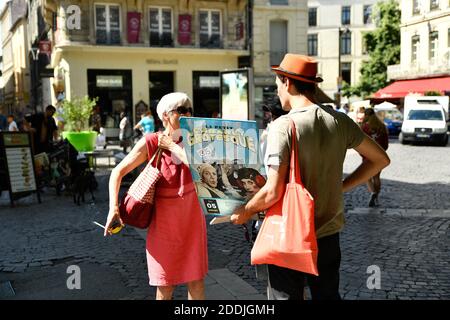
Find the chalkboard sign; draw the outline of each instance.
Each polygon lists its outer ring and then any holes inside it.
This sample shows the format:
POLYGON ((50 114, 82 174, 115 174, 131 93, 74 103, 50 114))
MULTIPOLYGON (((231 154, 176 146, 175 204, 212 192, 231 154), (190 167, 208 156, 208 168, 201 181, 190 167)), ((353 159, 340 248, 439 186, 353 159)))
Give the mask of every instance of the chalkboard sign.
POLYGON ((0 178, 7 183, 1 186, 3 190, 4 186, 9 190, 11 205, 14 206, 14 200, 28 195, 33 192, 37 193, 39 204, 41 201, 39 191, 37 187, 34 163, 31 147, 31 142, 29 133, 25 132, 0 132, 0 178))

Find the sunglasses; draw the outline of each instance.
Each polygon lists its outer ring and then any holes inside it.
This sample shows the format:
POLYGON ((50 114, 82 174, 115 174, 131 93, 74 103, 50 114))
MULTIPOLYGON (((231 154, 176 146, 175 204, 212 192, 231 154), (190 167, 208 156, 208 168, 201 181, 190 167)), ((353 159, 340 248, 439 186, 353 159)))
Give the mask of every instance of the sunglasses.
POLYGON ((178 107, 174 110, 171 111, 175 111, 179 114, 184 114, 191 113, 191 114, 193 113, 193 109, 190 107, 178 106, 180 107, 178 107))

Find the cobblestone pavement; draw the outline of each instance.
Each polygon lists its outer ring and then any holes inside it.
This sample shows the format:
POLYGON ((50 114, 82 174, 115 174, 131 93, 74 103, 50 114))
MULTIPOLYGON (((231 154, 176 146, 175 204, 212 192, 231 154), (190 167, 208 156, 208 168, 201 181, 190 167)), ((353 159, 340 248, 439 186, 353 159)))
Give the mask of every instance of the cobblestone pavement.
POLYGON ((0 281, 11 281, 15 284, 16 299, 53 299, 90 299, 103 296, 107 299, 142 299, 150 297, 152 293, 147 284, 144 246, 145 242, 133 229, 125 228, 119 236, 104 238, 102 229, 92 223, 94 219, 103 224, 105 214, 100 214, 95 205, 89 203, 78 206, 74 205, 71 197, 56 196, 51 191, 43 195, 43 204, 18 205, 14 210, 4 206, 0 207, 1 212, 2 238, 0 245, 0 281), (82 290, 67 290, 66 282, 69 276, 66 269, 71 265, 78 265, 81 270, 82 290), (48 291, 48 297, 39 296, 39 291, 44 289, 48 291), (35 290, 29 293, 30 286, 29 282, 34 282, 35 290), (97 281, 98 276, 103 281, 97 281))
MULTIPOLYGON (((450 299, 450 185, 450 167, 446 163, 450 157, 450 147, 401 146, 394 141, 388 150, 392 161, 391 166, 382 173, 383 187, 380 209, 367 210, 368 193, 364 187, 360 187, 345 195, 347 224, 341 235, 342 258, 341 269, 341 293, 344 299, 450 299), (378 266, 381 272, 380 289, 368 289, 367 282, 370 275, 370 266, 378 266)), ((126 228, 118 235, 104 239, 100 228, 91 223, 94 219, 103 224, 107 213, 107 172, 99 172, 100 189, 96 193, 96 205, 88 203, 76 207, 70 197, 55 197, 51 191, 43 195, 43 204, 39 205, 25 198, 14 210, 0 200, 0 222, 2 226, 0 248, 0 283, 9 280, 15 284, 16 299, 44 298, 38 294, 44 287, 49 294, 46 298, 87 299, 102 297, 106 299, 143 299, 154 298, 155 290, 147 285, 146 265, 144 252, 145 240, 131 228, 126 228), (66 271, 69 265, 79 265, 82 271, 83 290, 67 290, 66 281, 69 275, 66 271)), ((245 240, 243 227, 227 224, 208 226, 208 244, 211 270, 226 268, 257 289, 261 294, 265 294, 265 282, 256 280, 254 267, 249 264, 251 246, 245 240)), ((356 153, 349 151, 343 171, 348 175, 360 162, 360 157, 356 153)), ((182 286, 175 290, 175 299, 186 299, 186 287, 182 286)))
MULTIPOLYGON (((341 235, 342 262, 341 267, 341 293, 344 299, 450 299, 450 166, 448 162, 450 158, 450 146, 444 147, 400 145, 396 140, 392 140, 388 152, 392 164, 382 172, 382 192, 380 196, 381 207, 388 210, 366 210, 369 194, 365 186, 356 188, 344 196, 346 208, 346 225, 341 235), (367 268, 372 265, 379 266, 381 273, 381 289, 368 290, 366 282, 371 273, 367 273, 367 268)), ((209 232, 210 245, 220 248, 230 260, 227 267, 255 287, 263 295, 266 289, 266 282, 256 280, 254 268, 249 263, 250 247, 244 242, 242 230, 234 226, 227 225, 211 226, 209 232)), ((361 157, 351 149, 347 155, 344 167, 344 173, 349 175, 361 162, 361 157)))
MULTIPOLYGON (((382 191, 380 197, 380 205, 389 208, 430 209, 450 209, 450 143, 447 147, 400 145, 396 139, 390 141, 390 145, 387 151, 391 159, 391 164, 381 173, 382 183, 382 191)), ((351 192, 344 194, 345 204, 347 209, 357 207, 366 207, 369 199, 369 195, 365 186, 359 186, 351 192)), ((361 162, 361 158, 354 150, 350 150, 347 154, 346 160, 344 164, 344 173, 348 174, 354 170, 361 162)))

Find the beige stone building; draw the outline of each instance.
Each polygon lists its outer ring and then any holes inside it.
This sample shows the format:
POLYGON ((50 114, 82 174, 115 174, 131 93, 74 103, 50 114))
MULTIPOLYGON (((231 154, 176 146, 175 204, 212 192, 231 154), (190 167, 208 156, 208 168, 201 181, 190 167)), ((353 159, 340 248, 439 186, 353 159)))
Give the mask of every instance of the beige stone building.
POLYGON ((14 1, 8 1, 0 14, 3 62, 2 67, 3 89, 2 87, 3 101, 3 112, 14 114, 20 119, 25 112, 25 107, 29 102, 30 98, 29 73, 29 65, 27 57, 28 51, 26 25, 27 5, 25 0, 16 0, 14 1))
POLYGON ((260 105, 265 102, 270 102, 276 90, 274 74, 271 70, 269 66, 279 64, 283 58, 285 53, 289 52, 301 54, 306 54, 306 38, 308 25, 307 16, 307 0, 253 0, 253 46, 252 50, 255 88, 255 96, 256 118, 261 117, 262 110, 260 105))
MULTIPOLYGON (((319 71, 323 77, 324 81, 321 85, 322 90, 331 97, 334 97, 343 81, 353 85, 358 83, 360 76, 360 70, 363 60, 367 58, 363 37, 364 32, 370 31, 374 30, 375 26, 372 20, 371 14, 373 6, 377 1, 375 0, 308 0, 308 20, 307 53, 311 56, 315 56, 319 63, 319 71)), ((346 98, 342 98, 341 102, 345 102, 346 98)))
POLYGON ((450 2, 446 0, 401 0, 402 17, 401 22, 401 57, 399 65, 388 66, 388 79, 397 81, 380 91, 375 95, 380 98, 395 99, 400 99, 409 94, 422 94, 427 91, 439 91, 443 94, 450 95, 450 2))
POLYGON ((153 110, 159 100, 164 94, 174 91, 183 91, 193 98, 195 115, 209 117, 215 112, 219 112, 219 71, 238 68, 239 57, 250 55, 247 46, 246 1, 232 0, 204 1, 169 0, 150 0, 66 1, 46 0, 46 21, 53 21, 51 66, 54 68, 55 76, 52 83, 53 97, 68 98, 87 95, 98 98, 105 127, 118 127, 119 113, 123 109, 136 121, 140 113, 149 105, 153 110))

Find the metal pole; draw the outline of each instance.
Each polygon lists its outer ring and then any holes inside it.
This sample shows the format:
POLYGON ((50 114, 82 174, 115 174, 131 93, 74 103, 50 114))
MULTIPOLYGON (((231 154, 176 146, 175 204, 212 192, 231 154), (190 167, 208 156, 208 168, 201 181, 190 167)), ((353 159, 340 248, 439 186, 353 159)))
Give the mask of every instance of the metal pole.
POLYGON ((247 5, 247 30, 248 46, 250 57, 249 65, 251 69, 253 66, 253 42, 252 44, 253 38, 253 0, 248 0, 247 5))
POLYGON ((340 27, 338 29, 338 68, 337 87, 336 106, 339 107, 340 107, 341 95, 341 80, 342 76, 341 61, 341 55, 342 45, 341 43, 342 31, 340 27))
POLYGON ((38 113, 37 106, 37 96, 38 92, 37 88, 38 84, 38 70, 39 48, 37 47, 32 47, 31 50, 33 61, 33 67, 32 78, 33 82, 32 85, 33 91, 32 89, 33 95, 33 107, 36 115, 37 111, 38 113))

